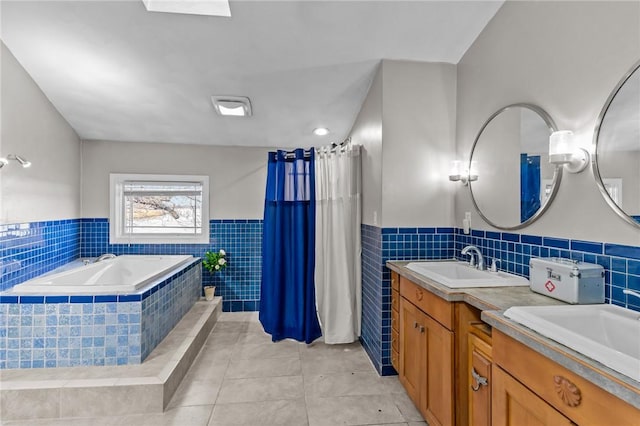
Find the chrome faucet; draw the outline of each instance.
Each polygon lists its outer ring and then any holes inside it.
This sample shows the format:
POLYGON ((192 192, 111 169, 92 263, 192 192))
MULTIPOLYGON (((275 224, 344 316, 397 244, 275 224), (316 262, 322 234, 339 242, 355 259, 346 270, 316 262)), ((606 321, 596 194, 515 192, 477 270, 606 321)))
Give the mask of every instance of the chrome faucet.
POLYGON ((635 291, 627 289, 623 289, 622 291, 623 293, 628 295, 633 296, 640 298, 640 292, 635 291))
POLYGON ((95 261, 94 259, 94 263, 97 263, 107 259, 112 259, 116 257, 116 255, 109 253, 99 256, 95 261))
POLYGON ((462 249, 461 254, 464 255, 468 255, 471 257, 469 262, 470 266, 474 267, 480 270, 485 270, 485 264, 483 256, 480 251, 477 247, 472 245, 468 245, 462 249), (474 261, 474 251, 477 256, 478 260, 477 261, 477 265, 474 261))

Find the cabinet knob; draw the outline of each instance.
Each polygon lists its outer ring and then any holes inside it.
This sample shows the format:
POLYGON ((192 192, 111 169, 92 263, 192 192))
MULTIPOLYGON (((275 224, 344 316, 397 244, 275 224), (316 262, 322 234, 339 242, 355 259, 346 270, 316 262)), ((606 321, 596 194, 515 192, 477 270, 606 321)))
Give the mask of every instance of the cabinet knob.
POLYGON ((423 292, 420 290, 416 290, 416 298, 418 301, 422 301, 423 297, 423 292))
POLYGON ((481 386, 488 386, 488 380, 487 378, 482 376, 478 373, 476 371, 474 367, 471 372, 473 380, 475 380, 475 385, 473 384, 472 383, 471 388, 474 392, 479 390, 481 386))
POLYGON ((414 322, 414 328, 417 328, 418 326, 418 324, 415 320, 414 322))
POLYGON ((423 326, 419 326, 420 333, 424 333, 425 331, 425 327, 423 326))
POLYGON ((557 394, 562 400, 564 403, 570 407, 577 407, 581 402, 581 392, 579 388, 572 382, 563 376, 556 375, 553 377, 555 390, 557 394))

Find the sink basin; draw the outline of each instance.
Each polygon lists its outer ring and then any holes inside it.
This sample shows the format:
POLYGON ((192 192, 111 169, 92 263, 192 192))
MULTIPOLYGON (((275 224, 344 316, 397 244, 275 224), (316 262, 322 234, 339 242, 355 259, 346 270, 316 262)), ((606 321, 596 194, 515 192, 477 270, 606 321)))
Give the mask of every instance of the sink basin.
POLYGON ((535 331, 609 367, 614 370, 640 382, 640 313, 614 305, 605 304, 599 305, 513 307, 504 312, 505 316, 535 331))
POLYGON ((469 267, 467 263, 463 262, 449 261, 425 261, 423 262, 412 262, 406 265, 407 268, 450 288, 491 287, 518 286, 528 286, 529 282, 526 278, 504 272, 496 272, 482 271, 469 267))

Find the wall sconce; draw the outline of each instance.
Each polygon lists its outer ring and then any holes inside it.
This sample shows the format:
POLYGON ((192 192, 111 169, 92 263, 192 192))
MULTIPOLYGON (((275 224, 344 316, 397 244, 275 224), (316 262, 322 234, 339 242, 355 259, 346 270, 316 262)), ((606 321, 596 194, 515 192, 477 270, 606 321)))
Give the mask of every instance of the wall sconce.
POLYGON ((563 130, 565 131, 557 131, 552 133, 549 140, 549 162, 552 164, 563 165, 568 172, 573 173, 579 173, 585 169, 589 161, 590 157, 588 151, 583 148, 576 146, 574 136, 572 131, 563 130))
POLYGON ((477 163, 474 161, 471 162, 471 171, 467 166, 463 166, 462 162, 458 160, 454 160, 451 164, 451 169, 449 175, 449 181, 459 181, 466 186, 471 181, 476 181, 478 178, 477 167, 477 163))
POLYGON ((10 154, 5 158, 6 157, 0 157, 0 169, 9 164, 9 161, 12 160, 17 161, 23 168, 27 168, 31 166, 31 162, 30 162, 23 157, 18 155, 10 154))

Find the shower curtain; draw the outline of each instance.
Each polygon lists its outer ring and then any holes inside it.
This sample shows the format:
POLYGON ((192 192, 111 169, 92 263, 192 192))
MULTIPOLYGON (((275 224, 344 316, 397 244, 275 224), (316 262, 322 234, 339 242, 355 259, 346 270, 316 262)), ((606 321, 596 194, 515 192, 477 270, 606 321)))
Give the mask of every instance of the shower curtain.
POLYGON ((316 312, 314 283, 315 241, 315 176, 314 163, 315 154, 312 149, 307 156, 303 149, 298 149, 290 156, 285 151, 269 152, 263 230, 261 296, 259 318, 266 332, 272 335, 273 341, 291 338, 309 343, 322 335, 316 312))
POLYGON ((325 343, 334 344, 354 342, 360 335, 361 325, 361 244, 360 240, 361 222, 361 169, 360 146, 348 146, 336 149, 324 148, 318 150, 315 163, 316 179, 315 278, 317 307, 325 343))

